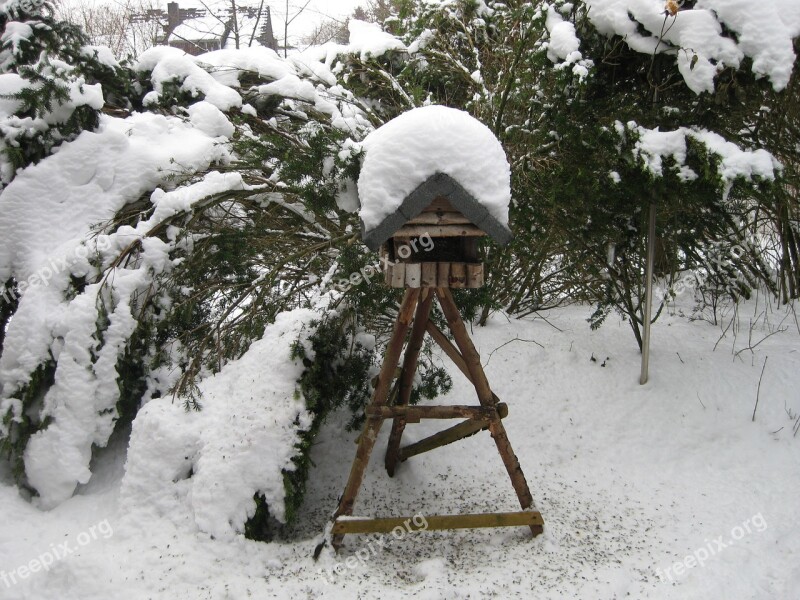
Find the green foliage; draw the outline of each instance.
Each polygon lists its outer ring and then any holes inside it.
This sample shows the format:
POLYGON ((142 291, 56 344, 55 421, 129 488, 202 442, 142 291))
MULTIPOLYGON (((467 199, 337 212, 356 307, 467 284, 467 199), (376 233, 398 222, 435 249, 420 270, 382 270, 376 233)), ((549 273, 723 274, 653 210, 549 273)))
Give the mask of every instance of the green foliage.
POLYGON ((100 50, 90 47, 87 36, 77 26, 55 20, 48 4, 8 2, 0 11, 0 30, 14 29, 15 35, 8 35, 0 46, 0 73, 16 73, 22 78, 23 84, 18 91, 3 97, 19 103, 13 114, 0 120, 4 136, 0 144, 0 184, 8 183, 18 170, 41 160, 60 144, 73 139, 82 131, 95 129, 99 123, 101 106, 97 106, 98 92, 88 93, 88 86, 102 84, 101 101, 125 108, 131 107, 132 78, 124 67, 106 64, 100 57, 100 50))
POLYGON ((2 428, 5 432, 0 439, 0 456, 8 460, 11 466, 14 477, 19 481, 24 482, 24 451, 31 437, 38 431, 46 429, 50 422, 50 418, 38 419, 35 412, 23 410, 42 402, 45 394, 52 384, 56 365, 53 359, 39 366, 32 374, 29 382, 18 390, 11 396, 14 400, 2 416, 2 428))
MULTIPOLYGON (((729 68, 718 74, 716 93, 696 95, 684 84, 672 53, 641 54, 630 49, 624 40, 601 35, 588 20, 588 6, 583 2, 486 3, 490 10, 476 14, 477 3, 466 0, 438 5, 418 1, 399 23, 408 43, 424 35, 425 41, 396 79, 418 97, 467 110, 493 130, 503 144, 512 167, 512 204, 510 216, 515 238, 506 249, 486 248, 488 282, 479 314, 481 323, 498 306, 520 316, 568 301, 592 302, 599 309, 589 321, 596 327, 611 309, 619 311, 630 323, 638 343, 642 316, 645 224, 649 204, 656 201, 661 274, 669 280, 682 270, 710 271, 707 249, 723 243, 741 244, 752 235, 759 204, 770 197, 776 187, 763 182, 734 181, 732 189, 719 177, 718 158, 690 139, 686 164, 699 176, 693 180, 680 176, 679 166, 666 159, 663 176, 655 177, 635 150, 639 135, 627 122, 650 130, 709 129, 747 149, 777 146, 754 141, 751 128, 764 121, 762 106, 774 95, 767 81, 754 79, 747 61, 737 70, 729 68), (546 9, 551 4, 576 27, 582 58, 574 64, 555 64, 547 55, 546 9)), ((774 290, 770 270, 755 251, 731 261, 738 285, 726 288, 735 298, 757 284, 774 290)))
MULTIPOLYGON (((311 428, 301 433, 301 440, 292 459, 293 469, 283 471, 285 495, 285 518, 287 525, 292 523, 302 503, 312 462, 311 455, 314 442, 321 426, 331 412, 344 405, 352 412, 354 422, 369 398, 369 375, 374 359, 371 345, 362 343, 365 339, 355 326, 351 314, 331 312, 323 320, 310 324, 315 329, 305 345, 298 340, 292 345, 291 356, 286 360, 302 361, 305 369, 298 383, 306 408, 313 416, 311 428)), ((271 539, 275 533, 276 525, 270 517, 269 509, 263 496, 256 496, 256 514, 246 523, 246 536, 252 539, 263 540, 271 539)))

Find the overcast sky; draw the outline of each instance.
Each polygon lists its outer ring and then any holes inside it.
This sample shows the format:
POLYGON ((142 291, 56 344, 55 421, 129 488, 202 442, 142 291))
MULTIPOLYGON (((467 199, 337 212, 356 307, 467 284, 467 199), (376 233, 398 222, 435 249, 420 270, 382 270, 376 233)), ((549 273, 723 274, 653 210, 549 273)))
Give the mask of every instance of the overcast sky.
MULTIPOLYGON (((288 0, 288 7, 289 18, 294 19, 289 26, 288 35, 290 43, 296 44, 304 36, 314 31, 315 27, 325 20, 331 18, 343 21, 357 6, 365 4, 365 0, 288 0)), ((284 22, 287 11, 287 0, 264 0, 265 6, 270 6, 273 19, 273 30, 278 42, 282 43, 284 35, 284 22)), ((222 4, 229 5, 230 0, 174 0, 183 8, 210 6, 215 8, 222 4)), ((59 0, 64 3, 78 5, 126 4, 126 0, 59 0)), ((237 5, 259 7, 261 0, 237 0, 237 5)), ((170 0, 156 0, 162 10, 166 10, 167 4, 170 0)))
MULTIPOLYGON (((305 8, 289 26, 289 40, 293 41, 314 30, 315 26, 327 18, 343 19, 352 13, 355 7, 363 3, 363 0, 289 0, 289 17, 292 18, 307 4, 305 8)), ((279 40, 283 38, 284 20, 286 13, 286 0, 265 0, 270 7, 273 18, 273 26, 275 35, 279 40)))

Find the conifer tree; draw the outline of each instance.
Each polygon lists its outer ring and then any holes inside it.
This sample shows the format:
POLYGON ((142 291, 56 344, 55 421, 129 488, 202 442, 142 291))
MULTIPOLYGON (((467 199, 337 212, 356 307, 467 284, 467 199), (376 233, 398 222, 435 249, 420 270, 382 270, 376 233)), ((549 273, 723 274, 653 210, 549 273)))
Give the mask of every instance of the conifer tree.
POLYGON ((0 124, 3 134, 0 144, 0 185, 8 184, 18 170, 39 161, 61 143, 75 138, 81 131, 94 129, 99 125, 100 113, 106 103, 126 108, 130 107, 130 77, 106 48, 90 46, 87 36, 75 25, 54 19, 50 4, 41 0, 11 0, 0 7, 0 75, 3 81, 1 93, 6 102, 6 110, 0 112, 0 124))

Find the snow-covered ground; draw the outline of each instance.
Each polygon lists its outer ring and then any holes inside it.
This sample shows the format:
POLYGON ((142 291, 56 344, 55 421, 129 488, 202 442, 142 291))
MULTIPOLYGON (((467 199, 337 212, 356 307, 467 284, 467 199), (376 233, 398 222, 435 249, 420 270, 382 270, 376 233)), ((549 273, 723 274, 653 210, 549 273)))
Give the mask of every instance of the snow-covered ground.
MULTIPOLYGON (((402 536, 350 536, 337 556, 327 548, 316 563, 311 555, 343 486, 355 448, 354 434, 345 432, 343 413, 326 425, 315 451, 316 466, 293 543, 258 543, 243 539, 215 540, 199 532, 192 515, 170 512, 168 498, 120 510, 119 493, 128 439, 118 434, 96 462, 92 479, 76 496, 49 512, 40 512, 21 497, 4 472, 0 486, 0 599, 90 599, 398 598, 704 598, 793 600, 800 597, 800 434, 792 434, 800 409, 800 336, 794 314, 763 309, 764 299, 740 308, 736 321, 719 340, 734 314, 728 310, 718 325, 690 320, 677 309, 654 326, 650 383, 638 385, 640 357, 627 325, 614 318, 596 332, 588 330, 588 307, 570 307, 518 322, 496 315, 487 326, 473 331, 495 393, 511 407, 506 426, 545 522, 545 533, 532 541, 526 528, 406 534, 402 536), (765 360, 755 423, 750 421, 765 360)), ((383 469, 382 453, 389 429, 385 426, 356 506, 356 515, 418 515, 516 509, 513 491, 487 432, 409 461, 390 480, 383 469)), ((468 404, 474 393, 453 368, 454 388, 444 401, 468 404)), ((409 425, 406 441, 424 437, 429 425, 409 425)))

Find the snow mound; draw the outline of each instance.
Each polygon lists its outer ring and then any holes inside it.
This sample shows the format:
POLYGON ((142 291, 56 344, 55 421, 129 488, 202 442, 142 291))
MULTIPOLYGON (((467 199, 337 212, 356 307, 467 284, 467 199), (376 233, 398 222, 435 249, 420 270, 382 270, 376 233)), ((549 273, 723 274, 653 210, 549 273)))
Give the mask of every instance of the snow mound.
POLYGON ((144 105, 154 105, 159 103, 169 84, 180 83, 179 89, 195 97, 202 95, 205 100, 223 111, 227 111, 235 107, 242 107, 242 98, 235 90, 220 82, 200 66, 197 59, 176 48, 162 46, 158 46, 145 51, 134 66, 135 70, 141 72, 149 72, 153 90, 144 97, 144 105))
POLYGON ((213 77, 223 85, 234 88, 240 87, 240 77, 244 72, 257 73, 260 78, 278 80, 290 73, 290 69, 286 62, 271 49, 261 46, 256 46, 237 49, 225 49, 208 52, 197 57, 198 64, 208 67, 213 77))
POLYGON ((365 154, 358 184, 358 192, 361 205, 359 215, 367 232, 400 207, 404 199, 416 188, 436 173, 444 173, 456 180, 503 225, 508 224, 508 207, 510 200, 510 168, 501 144, 488 128, 465 112, 442 106, 428 106, 413 109, 388 122, 368 135, 360 145, 365 154))
POLYGON ((264 494, 272 516, 283 522, 285 517, 283 472, 293 470, 301 432, 310 429, 312 421, 297 383, 304 369, 302 361, 290 359, 292 344, 298 340, 305 345, 312 331, 310 324, 319 314, 307 308, 279 314, 276 320, 239 360, 228 363, 220 372, 200 382, 202 411, 186 413, 181 403, 167 397, 152 400, 142 408, 134 421, 125 474, 122 482, 121 503, 132 510, 145 505, 169 513, 170 500, 179 493, 189 506, 199 529, 217 538, 229 539, 244 531, 245 523, 255 512, 254 494, 264 494))

